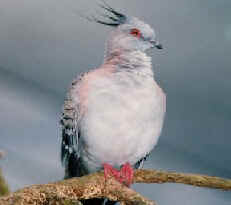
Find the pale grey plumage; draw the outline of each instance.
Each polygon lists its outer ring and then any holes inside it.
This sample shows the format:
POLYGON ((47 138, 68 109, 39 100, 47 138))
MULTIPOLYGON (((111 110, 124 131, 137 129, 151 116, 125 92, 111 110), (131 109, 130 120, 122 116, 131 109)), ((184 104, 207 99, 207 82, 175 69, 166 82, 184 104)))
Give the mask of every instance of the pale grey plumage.
POLYGON ((66 169, 66 177, 80 176, 102 169, 102 163, 108 163, 115 167, 119 167, 127 162, 136 167, 142 160, 153 148, 156 144, 160 135, 164 118, 165 110, 165 95, 154 79, 150 57, 146 55, 145 51, 154 47, 161 48, 161 45, 156 41, 156 37, 153 29, 147 24, 134 17, 130 17, 110 11, 111 7, 106 7, 115 17, 109 17, 112 22, 110 23, 95 19, 94 20, 99 23, 108 25, 117 23, 115 30, 111 33, 107 41, 104 63, 100 67, 82 75, 74 80, 66 98, 61 121, 62 127, 62 160, 66 169), (139 36, 134 36, 131 29, 136 29, 140 32, 139 36), (118 19, 123 18, 123 20, 115 20, 116 16, 118 19))

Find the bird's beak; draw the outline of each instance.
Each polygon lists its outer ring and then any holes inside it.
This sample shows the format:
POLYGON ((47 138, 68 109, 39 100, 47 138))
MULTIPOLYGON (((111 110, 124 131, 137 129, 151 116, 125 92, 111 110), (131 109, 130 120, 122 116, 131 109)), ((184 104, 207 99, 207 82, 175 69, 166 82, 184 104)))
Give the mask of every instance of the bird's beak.
POLYGON ((158 41, 152 40, 151 41, 151 42, 153 46, 154 47, 158 49, 163 49, 162 43, 161 45, 158 41))

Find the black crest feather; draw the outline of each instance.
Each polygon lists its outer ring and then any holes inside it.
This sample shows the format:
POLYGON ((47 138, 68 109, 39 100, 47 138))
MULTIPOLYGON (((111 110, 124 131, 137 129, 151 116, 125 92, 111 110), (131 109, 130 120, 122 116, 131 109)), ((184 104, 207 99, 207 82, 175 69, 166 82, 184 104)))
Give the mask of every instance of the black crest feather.
POLYGON ((103 20, 99 19, 94 16, 89 17, 85 17, 90 21, 93 21, 104 25, 116 27, 124 23, 126 23, 125 22, 127 18, 125 15, 117 11, 110 6, 103 0, 100 1, 102 2, 98 5, 108 13, 104 14, 100 14, 100 16, 105 18, 107 19, 103 20))

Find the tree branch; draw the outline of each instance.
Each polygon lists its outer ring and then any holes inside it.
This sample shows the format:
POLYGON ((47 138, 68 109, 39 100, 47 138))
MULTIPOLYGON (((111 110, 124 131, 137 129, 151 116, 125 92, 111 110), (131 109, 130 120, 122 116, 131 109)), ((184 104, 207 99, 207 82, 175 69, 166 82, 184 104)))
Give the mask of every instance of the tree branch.
POLYGON ((227 190, 231 190, 231 180, 229 179, 224 179, 222 178, 203 175, 195 174, 188 174, 173 172, 162 171, 154 170, 137 170, 135 173, 135 183, 179 183, 196 186, 203 187, 218 189, 227 190))
POLYGON ((139 204, 155 205, 154 202, 143 197, 138 193, 121 184, 112 178, 111 178, 105 182, 104 176, 102 172, 98 172, 90 175, 79 178, 74 178, 44 185, 34 185, 23 189, 11 194, 8 196, 0 198, 0 205, 21 204, 26 205, 33 204, 40 205, 51 204, 64 205, 68 200, 68 204, 73 204, 72 202, 85 199, 96 198, 108 198, 114 201, 139 202, 139 204))
MULTIPOLYGON (((102 172, 98 172, 90 175, 79 178, 74 178, 44 185, 35 185, 22 189, 7 196, 0 198, 0 205, 19 204, 29 205, 30 204, 43 205, 47 204, 66 205, 66 204, 70 205, 77 202, 80 204, 79 200, 95 198, 108 198, 114 201, 119 201, 128 204, 134 203, 138 204, 155 205, 155 202, 145 198, 133 190, 119 183, 113 178, 111 178, 105 182, 104 176, 102 172)), ((187 174, 171 172, 151 170, 135 170, 134 183, 165 183, 169 182, 174 183, 181 183, 198 186, 227 190, 231 190, 231 180, 201 175, 191 174, 187 174)))

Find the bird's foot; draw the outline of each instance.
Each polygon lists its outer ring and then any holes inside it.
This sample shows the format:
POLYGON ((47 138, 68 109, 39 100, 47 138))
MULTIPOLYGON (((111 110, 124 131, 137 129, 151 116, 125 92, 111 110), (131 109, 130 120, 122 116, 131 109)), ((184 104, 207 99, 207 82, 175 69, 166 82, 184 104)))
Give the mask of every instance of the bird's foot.
POLYGON ((120 171, 120 177, 122 181, 121 182, 121 183, 125 183, 128 187, 132 184, 133 181, 134 171, 132 167, 129 163, 127 163, 123 165, 120 171))
POLYGON ((120 171, 119 171, 110 165, 110 164, 105 163, 103 164, 104 170, 104 176, 106 181, 110 176, 116 177, 114 178, 118 181, 120 181, 120 171))
POLYGON ((116 177, 114 178, 121 183, 123 183, 127 186, 129 187, 132 184, 134 173, 133 169, 129 163, 124 164, 121 169, 120 171, 114 168, 110 165, 106 163, 104 165, 103 163, 104 169, 104 176, 106 181, 110 176, 116 177))

